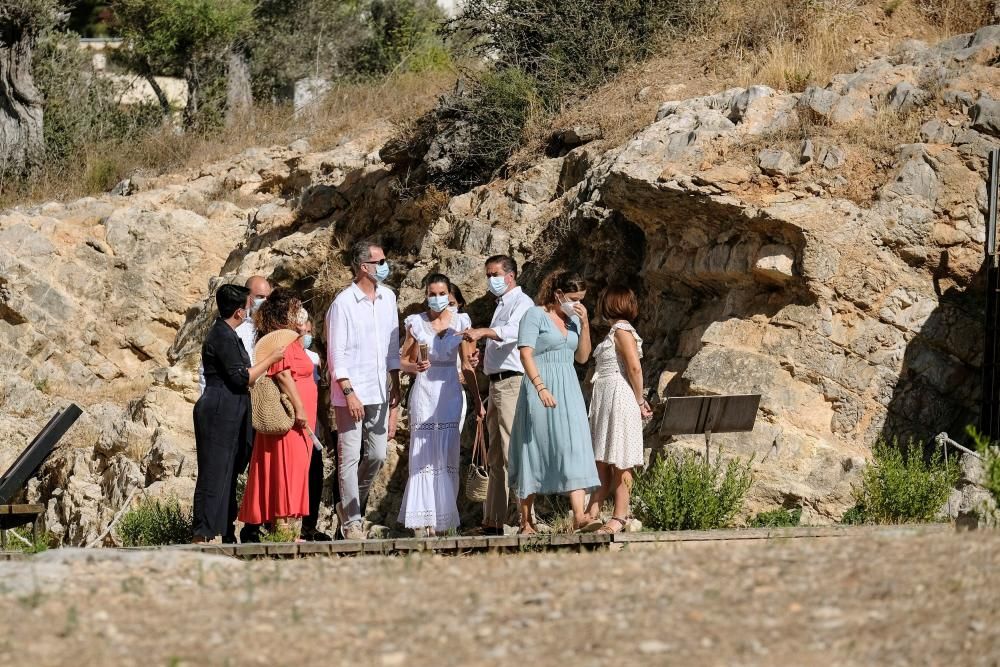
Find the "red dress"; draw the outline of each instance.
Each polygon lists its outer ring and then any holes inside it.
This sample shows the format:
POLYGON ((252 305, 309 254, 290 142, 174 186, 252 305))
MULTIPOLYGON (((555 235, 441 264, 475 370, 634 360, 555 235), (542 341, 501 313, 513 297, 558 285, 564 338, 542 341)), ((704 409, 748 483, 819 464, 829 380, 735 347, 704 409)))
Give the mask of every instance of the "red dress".
MULTIPOLYGON (((294 427, 284 435, 256 434, 248 472, 246 487, 238 519, 244 523, 259 524, 272 522, 276 518, 305 516, 309 514, 308 474, 313 444, 306 430, 294 427)), ((318 394, 313 372, 313 363, 306 354, 299 339, 288 346, 283 360, 270 367, 267 372, 270 377, 284 370, 290 370, 307 415, 307 424, 316 423, 318 394)))

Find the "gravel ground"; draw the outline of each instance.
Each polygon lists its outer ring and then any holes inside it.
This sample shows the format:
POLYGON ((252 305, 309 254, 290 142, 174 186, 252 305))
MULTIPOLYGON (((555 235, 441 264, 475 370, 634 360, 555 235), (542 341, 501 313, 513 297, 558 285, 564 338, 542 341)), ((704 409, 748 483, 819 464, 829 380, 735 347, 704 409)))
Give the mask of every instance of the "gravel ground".
POLYGON ((692 665, 998 665, 1000 655, 1000 533, 910 533, 891 531, 851 537, 629 546, 621 552, 566 553, 560 552, 509 555, 330 558, 250 562, 178 551, 132 552, 58 550, 25 561, 0 563, 0 665, 174 665, 317 664, 404 665, 665 664, 692 665))

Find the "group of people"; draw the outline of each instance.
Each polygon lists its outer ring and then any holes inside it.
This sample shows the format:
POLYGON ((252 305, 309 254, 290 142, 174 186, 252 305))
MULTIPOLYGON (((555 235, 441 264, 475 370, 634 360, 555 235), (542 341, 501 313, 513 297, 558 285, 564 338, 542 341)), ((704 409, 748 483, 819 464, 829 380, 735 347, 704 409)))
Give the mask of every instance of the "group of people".
MULTIPOLYGON (((401 403, 400 373, 413 376, 409 397, 409 473, 398 520, 417 535, 433 535, 458 528, 460 434, 468 410, 486 423, 488 483, 482 526, 484 534, 503 534, 514 489, 520 533, 538 532, 533 503, 538 494, 568 494, 576 531, 619 532, 627 527, 632 468, 643 464, 643 421, 651 416, 641 371, 642 342, 633 325, 639 313, 636 295, 627 287, 609 287, 600 294, 596 309, 610 330, 595 346, 592 340, 585 281, 573 271, 558 270, 545 277, 534 300, 518 286, 518 264, 507 255, 492 256, 485 262, 486 285, 497 304, 488 327, 473 328, 460 290, 441 272, 426 277, 424 310, 405 319, 401 332, 395 294, 382 284, 391 272, 383 247, 372 241, 361 241, 350 249, 354 281, 335 298, 326 315, 326 371, 329 375, 331 412, 337 437, 338 520, 344 539, 365 538, 364 513, 371 484, 383 467, 401 403), (592 399, 587 409, 575 367, 594 358, 592 399), (485 404, 479 390, 480 342, 489 388, 485 404), (601 522, 602 504, 613 499, 611 519, 601 522)), ((199 471, 194 500, 194 539, 235 541, 234 520, 245 523, 240 541, 255 539, 261 526, 297 528, 295 519, 302 518, 303 538, 314 538, 323 463, 316 436, 319 356, 312 352, 309 316, 296 295, 254 276, 245 287, 224 284, 215 295, 220 315, 203 343, 203 393, 194 409, 199 471), (249 388, 263 375, 271 376, 294 408, 294 425, 285 435, 251 434, 249 388), (254 342, 281 328, 300 334, 286 347, 255 359, 254 342), (237 477, 248 468, 243 503, 237 506, 237 477)))
POLYGON ((300 300, 290 290, 272 288, 263 276, 254 276, 243 286, 221 285, 215 296, 219 315, 203 342, 200 376, 201 396, 194 406, 194 423, 199 473, 194 494, 193 527, 195 543, 222 536, 224 542, 236 542, 235 522, 238 517, 244 525, 239 538, 244 542, 258 540, 261 525, 281 526, 293 518, 303 518, 301 529, 309 536, 315 535, 322 481, 322 453, 314 444, 317 416, 320 357, 311 350, 312 332, 310 319, 300 300), (295 409, 295 426, 281 436, 256 433, 252 430, 249 388, 264 375, 271 376, 295 409), (256 359, 256 342, 270 332, 291 329, 299 335, 292 345, 268 352, 263 358, 256 359), (244 472, 248 474, 241 505, 238 501, 238 477, 244 472))

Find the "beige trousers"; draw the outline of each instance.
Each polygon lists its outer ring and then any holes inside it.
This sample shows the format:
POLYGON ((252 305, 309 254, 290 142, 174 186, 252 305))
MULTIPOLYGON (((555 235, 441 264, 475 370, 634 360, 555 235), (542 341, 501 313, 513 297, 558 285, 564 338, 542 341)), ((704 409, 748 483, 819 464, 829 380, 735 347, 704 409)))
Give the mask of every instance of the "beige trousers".
POLYGON ((509 445, 516 407, 521 386, 522 376, 516 376, 490 383, 487 413, 488 446, 487 461, 489 476, 487 498, 484 504, 483 525, 498 528, 503 526, 508 515, 509 499, 508 460, 509 445))

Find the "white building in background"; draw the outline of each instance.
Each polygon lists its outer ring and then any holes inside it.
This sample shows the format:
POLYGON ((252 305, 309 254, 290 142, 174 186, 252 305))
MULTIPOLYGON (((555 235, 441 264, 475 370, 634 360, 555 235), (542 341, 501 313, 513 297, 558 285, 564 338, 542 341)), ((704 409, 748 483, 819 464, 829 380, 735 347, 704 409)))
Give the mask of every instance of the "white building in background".
MULTIPOLYGON (((120 95, 119 100, 122 104, 158 103, 158 99, 148 81, 135 74, 112 71, 108 69, 109 52, 121 47, 123 40, 116 38, 80 38, 80 48, 92 53, 91 60, 92 66, 97 75, 112 82, 120 95)), ((177 109, 185 108, 187 101, 187 86, 182 78, 156 76, 154 79, 166 96, 172 108, 177 109)))
POLYGON ((462 0, 437 0, 437 4, 446 15, 450 18, 457 16, 462 0))
MULTIPOLYGON (((92 52, 92 65, 94 70, 100 76, 113 81, 118 89, 122 91, 120 101, 124 104, 154 103, 158 101, 152 87, 144 78, 131 74, 115 72, 108 69, 108 52, 121 47, 123 40, 119 38, 80 38, 80 48, 92 52)), ((294 82, 293 102, 296 116, 308 109, 330 89, 330 83, 327 79, 310 77, 294 82)), ((183 79, 157 76, 153 78, 164 92, 174 110, 185 107, 187 100, 187 87, 183 79)), ((457 16, 464 0, 436 0, 438 7, 450 18, 457 16)))

